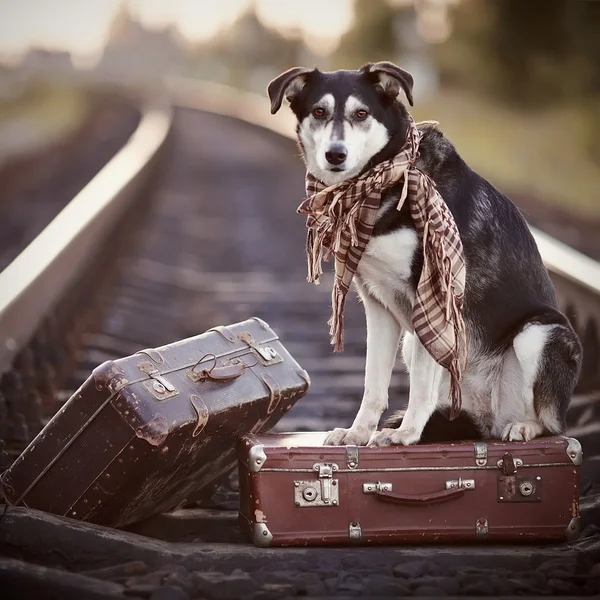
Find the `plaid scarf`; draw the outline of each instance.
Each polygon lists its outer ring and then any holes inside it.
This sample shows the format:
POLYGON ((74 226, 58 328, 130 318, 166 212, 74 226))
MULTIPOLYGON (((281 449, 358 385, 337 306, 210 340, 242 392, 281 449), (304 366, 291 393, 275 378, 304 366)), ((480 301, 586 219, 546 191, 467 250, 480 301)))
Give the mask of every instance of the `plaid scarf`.
POLYGON ((380 163, 361 176, 327 187, 308 172, 306 176, 307 199, 298 207, 298 213, 307 215, 307 235, 308 281, 317 284, 322 273, 321 262, 335 254, 335 279, 332 294, 333 311, 329 324, 335 352, 343 350, 343 311, 346 296, 362 255, 370 239, 380 205, 382 192, 403 179, 403 186, 397 209, 400 210, 407 199, 414 226, 422 241, 424 262, 413 305, 412 323, 415 333, 433 358, 450 373, 451 420, 456 417, 461 406, 460 378, 466 352, 464 326, 462 314, 466 270, 461 239, 453 216, 430 178, 415 166, 422 134, 410 116, 406 145, 393 159, 380 163))

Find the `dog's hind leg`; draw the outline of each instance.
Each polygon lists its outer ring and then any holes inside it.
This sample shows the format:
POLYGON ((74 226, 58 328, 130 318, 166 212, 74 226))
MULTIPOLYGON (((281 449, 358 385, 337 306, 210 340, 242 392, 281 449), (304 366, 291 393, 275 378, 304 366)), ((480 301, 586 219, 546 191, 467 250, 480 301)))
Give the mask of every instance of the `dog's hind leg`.
POLYGON ((406 333, 402 352, 406 363, 410 360, 410 386, 408 406, 400 427, 396 429, 384 429, 380 432, 374 433, 369 442, 370 446, 403 445, 414 444, 418 442, 429 419, 436 409, 440 398, 440 389, 445 372, 444 368, 437 364, 416 336, 406 333))
POLYGON ((367 294, 362 294, 365 309, 367 325, 367 340, 366 363, 364 395, 358 412, 350 429, 337 428, 330 432, 325 441, 325 445, 366 445, 372 434, 377 428, 381 416, 388 404, 388 389, 398 350, 401 328, 395 317, 380 303, 367 294))
POLYGON ((501 391, 498 400, 496 426, 493 434, 501 434, 502 439, 514 441, 528 441, 545 433, 550 434, 562 433, 565 428, 566 413, 570 398, 578 378, 581 355, 581 348, 576 335, 568 323, 549 323, 531 322, 526 324, 513 339, 512 348, 507 353, 501 376, 501 391))

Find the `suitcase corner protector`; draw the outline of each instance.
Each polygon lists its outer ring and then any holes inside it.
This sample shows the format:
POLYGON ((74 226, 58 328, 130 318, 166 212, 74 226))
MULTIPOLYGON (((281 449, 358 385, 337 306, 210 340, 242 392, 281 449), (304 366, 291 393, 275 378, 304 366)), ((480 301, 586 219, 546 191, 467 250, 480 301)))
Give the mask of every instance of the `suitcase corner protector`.
POLYGON ((273 536, 267 527, 265 523, 254 523, 252 526, 252 540, 254 544, 259 547, 266 547, 270 546, 273 539, 273 536))
POLYGON ((567 526, 566 531, 566 537, 567 541, 575 541, 579 537, 581 525, 581 520, 579 516, 573 517, 567 526))
POLYGON ((566 452, 569 457, 575 466, 581 465, 583 458, 583 454, 582 447, 579 441, 575 438, 567 437, 567 447, 566 452))
POLYGON ((258 444, 253 446, 249 450, 248 454, 249 464, 249 470, 252 472, 257 472, 261 470, 263 466, 267 459, 263 444, 258 444))
POLYGON ((251 319, 251 320, 255 320, 260 326, 262 329, 266 330, 270 329, 270 327, 264 320, 259 317, 255 316, 254 315, 251 319))

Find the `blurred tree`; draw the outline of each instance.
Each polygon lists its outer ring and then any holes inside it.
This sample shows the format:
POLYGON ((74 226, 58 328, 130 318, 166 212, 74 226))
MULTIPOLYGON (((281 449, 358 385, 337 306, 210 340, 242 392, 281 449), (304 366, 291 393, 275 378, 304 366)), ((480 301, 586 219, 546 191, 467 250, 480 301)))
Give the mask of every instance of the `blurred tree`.
POLYGON ((249 7, 232 25, 221 31, 215 39, 197 49, 196 66, 195 74, 209 79, 214 78, 232 85, 262 93, 269 81, 283 70, 304 62, 312 62, 307 56, 308 52, 299 32, 290 31, 285 35, 263 24, 258 17, 253 7, 249 7))
POLYGON ((495 16, 492 38, 492 48, 497 54, 501 75, 499 82, 511 100, 535 106, 542 104, 566 101, 577 105, 582 111, 586 120, 586 141, 594 157, 600 161, 600 2, 569 0, 504 0, 493 2, 487 0, 488 4, 493 5, 495 16))
POLYGON ((558 70, 569 54, 566 16, 568 0, 502 0, 494 2, 487 0, 494 16, 490 40, 492 50, 496 55, 499 62, 501 75, 498 82, 500 88, 509 92, 509 97, 521 103, 538 100, 545 97, 551 98, 560 95, 565 82, 558 70))
POLYGON ((444 67, 460 78, 461 71, 464 79, 520 105, 547 103, 588 94, 597 86, 600 70, 600 2, 580 0, 462 0, 454 10, 454 34, 447 43, 439 46, 438 55, 444 67), (472 68, 476 63, 478 73, 473 74, 472 68), (451 64, 454 59, 460 64, 451 64), (482 75, 485 70, 490 76, 482 75))
POLYGON ((394 17, 397 11, 385 0, 355 0, 354 12, 355 16, 354 22, 351 28, 342 38, 334 57, 335 67, 356 69, 367 61, 392 60, 397 53, 397 47, 395 34, 394 17))

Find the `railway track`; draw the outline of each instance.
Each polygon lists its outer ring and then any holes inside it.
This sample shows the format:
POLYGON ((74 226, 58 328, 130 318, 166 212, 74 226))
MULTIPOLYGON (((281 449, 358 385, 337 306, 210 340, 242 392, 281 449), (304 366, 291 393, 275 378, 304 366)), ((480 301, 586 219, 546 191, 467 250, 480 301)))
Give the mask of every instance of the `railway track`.
POLYGON ((0 272, 29 244, 75 195, 104 165, 123 145, 136 128, 139 120, 139 111, 134 104, 123 99, 110 96, 89 94, 90 111, 79 129, 65 140, 56 143, 44 153, 16 160, 0 169, 0 272))
MULTIPOLYGON (((166 105, 145 108, 136 136, 70 204, 68 216, 59 221, 62 214, 0 276, 0 368, 4 373, 0 385, 0 437, 7 442, 5 461, 9 462, 100 362, 193 335, 220 323, 234 322, 255 315, 267 320, 312 378, 311 392, 277 425, 280 430, 322 430, 351 423, 362 393, 364 358, 364 316, 356 301, 348 302, 345 353, 332 355, 325 325, 329 315, 330 280, 318 288, 305 283, 304 226, 295 209, 303 196, 303 171, 287 122, 270 117, 263 101, 233 96, 222 88, 178 84, 173 93, 176 106, 172 112, 166 105)), ((121 533, 9 507, 0 524, 0 553, 26 561, 0 562, 0 573, 20 589, 35 589, 50 580, 66 598, 121 597, 124 592, 149 598, 160 586, 159 570, 179 571, 183 594, 212 597, 226 586, 260 598, 305 595, 389 593, 424 595, 426 588, 453 596, 470 588, 486 596, 484 582, 493 593, 510 595, 542 589, 569 594, 593 593, 598 580, 586 575, 594 561, 600 560, 600 537, 593 525, 599 513, 600 446, 596 440, 600 418, 597 323, 600 312, 600 266, 536 230, 535 234, 564 306, 576 319, 589 358, 570 415, 571 431, 582 440, 586 457, 583 476, 586 535, 572 547, 443 549, 438 548, 318 550, 259 551, 246 545, 235 528, 235 490, 225 484, 213 491, 212 510, 194 509, 156 518, 121 533), (567 574, 551 588, 541 581, 551 560, 563 561, 567 574), (415 570, 391 577, 394 564, 416 562, 415 570), (217 572, 212 582, 197 572, 217 572), (516 581, 502 588, 501 582, 510 575, 516 581), (88 573, 74 578, 62 569, 88 573), (363 569, 362 584, 352 572, 363 569), (46 564, 51 570, 43 571, 31 563, 46 564), (283 588, 264 588, 271 581, 283 588), (265 572, 264 557, 272 564, 265 572), (137 566, 121 564, 137 559, 137 566)), ((399 408, 407 399, 408 380, 398 367, 390 391, 390 409, 399 408)))

